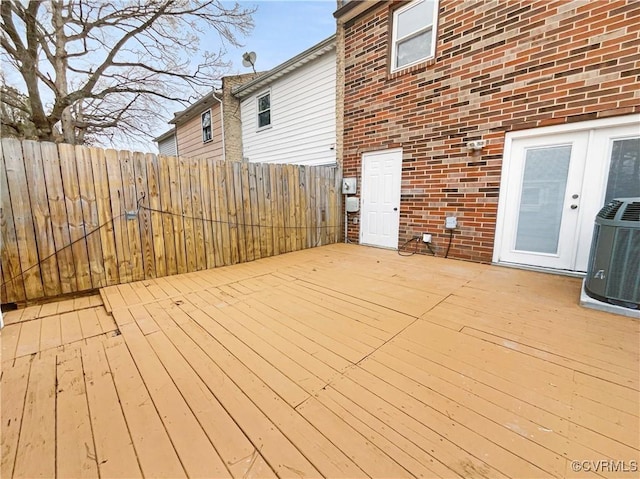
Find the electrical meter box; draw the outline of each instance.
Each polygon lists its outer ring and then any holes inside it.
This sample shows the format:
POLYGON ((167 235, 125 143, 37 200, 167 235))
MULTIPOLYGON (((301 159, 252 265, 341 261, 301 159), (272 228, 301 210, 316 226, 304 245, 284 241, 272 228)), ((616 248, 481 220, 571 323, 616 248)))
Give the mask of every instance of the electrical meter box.
POLYGON ((345 206, 346 212, 355 212, 359 211, 359 198, 357 197, 347 197, 346 199, 345 206))
POLYGON ((357 180, 354 176, 350 178, 343 178, 342 183, 342 194, 356 194, 357 186, 357 180))

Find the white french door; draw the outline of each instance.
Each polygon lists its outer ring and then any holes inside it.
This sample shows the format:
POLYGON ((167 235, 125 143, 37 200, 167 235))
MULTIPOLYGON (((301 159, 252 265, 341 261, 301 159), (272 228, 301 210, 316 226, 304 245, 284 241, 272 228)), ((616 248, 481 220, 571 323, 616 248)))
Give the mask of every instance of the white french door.
POLYGON ((402 167, 402 149, 396 149, 365 153, 362 157, 362 201, 360 235, 360 243, 370 245, 397 249, 398 243, 400 198, 402 167))
POLYGON ((608 122, 592 122, 559 129, 542 129, 508 135, 505 148, 494 261, 561 270, 586 272, 595 216, 605 202, 616 197, 640 196, 640 123, 628 122, 621 125, 612 125, 608 122))

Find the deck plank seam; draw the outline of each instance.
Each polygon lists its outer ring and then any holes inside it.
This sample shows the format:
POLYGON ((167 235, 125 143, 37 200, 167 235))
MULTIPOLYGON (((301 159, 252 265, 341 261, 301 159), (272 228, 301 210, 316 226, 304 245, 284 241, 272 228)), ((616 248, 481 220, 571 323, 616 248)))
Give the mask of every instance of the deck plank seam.
POLYGON ((20 440, 22 436, 23 427, 24 421, 24 414, 27 408, 26 407, 29 389, 29 384, 31 377, 31 371, 33 363, 33 356, 29 361, 29 369, 26 380, 26 384, 24 393, 23 404, 21 412, 20 429, 18 432, 18 436, 15 447, 15 451, 13 451, 13 461, 11 473, 9 477, 14 477, 17 460, 18 451, 20 450, 20 440))
MULTIPOLYGON (((167 436, 175 454, 186 477, 188 477, 188 473, 185 465, 176 448, 174 441, 170 435, 165 423, 162 419, 162 416, 155 403, 138 365, 135 360, 124 335, 122 335, 123 338, 122 343, 126 349, 130 359, 133 363, 136 369, 137 374, 140 378, 141 381, 144 386, 146 393, 149 398, 167 436)), ((141 472, 144 476, 144 471, 138 457, 138 452, 135 447, 135 443, 132 439, 134 450, 137 456, 141 472)), ((122 411, 130 436, 131 434, 124 410, 122 411)), ((115 387, 118 398, 119 404, 122 404, 119 392, 117 387, 115 387)), ((113 371, 107 355, 106 353, 107 361, 113 378, 113 371)))
POLYGON ((106 351, 106 346, 104 341, 101 341, 99 346, 104 354, 105 362, 108 368, 110 380, 113 386, 113 389, 117 398, 119 410, 124 422, 131 445, 135 455, 137 465, 141 474, 144 475, 142 464, 140 460, 139 455, 134 442, 129 423, 122 405, 122 400, 120 396, 120 392, 115 383, 113 370, 106 351))
MULTIPOLYGON (((488 333, 472 326, 463 326, 461 333, 466 334, 463 329, 468 329, 486 333, 502 339, 504 340, 513 342, 541 352, 548 355, 556 356, 565 360, 571 361, 592 368, 601 369, 609 373, 618 374, 619 372, 607 370, 595 365, 587 363, 579 359, 564 356, 555 352, 549 351, 520 342, 514 341, 512 339, 506 338, 495 333, 488 333)), ((629 389, 634 392, 639 392, 636 388, 604 378, 605 377, 595 375, 585 371, 580 371, 586 375, 601 380, 629 389)), ((534 358, 538 359, 540 358, 525 351, 513 349, 503 345, 498 344, 476 336, 473 337, 505 349, 534 358)), ((568 369, 574 372, 577 370, 573 367, 566 366, 555 363, 562 368, 568 369)))

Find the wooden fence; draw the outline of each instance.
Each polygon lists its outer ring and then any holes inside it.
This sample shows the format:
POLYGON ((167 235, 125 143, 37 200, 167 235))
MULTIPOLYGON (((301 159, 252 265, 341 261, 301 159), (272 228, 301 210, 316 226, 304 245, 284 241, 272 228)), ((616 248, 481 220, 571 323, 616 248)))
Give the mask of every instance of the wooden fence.
POLYGON ((105 286, 228 265, 338 241, 341 229, 339 173, 333 168, 232 162, 166 157, 149 154, 2 138, 0 169, 0 244, 2 276, 1 303, 18 302, 99 288, 105 286))

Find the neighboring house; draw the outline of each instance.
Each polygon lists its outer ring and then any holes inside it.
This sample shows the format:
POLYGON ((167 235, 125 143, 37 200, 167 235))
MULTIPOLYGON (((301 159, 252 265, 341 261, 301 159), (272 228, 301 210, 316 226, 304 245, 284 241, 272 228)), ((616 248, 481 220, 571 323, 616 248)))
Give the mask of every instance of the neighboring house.
POLYGON ((159 136, 153 139, 157 143, 159 154, 165 156, 178 156, 177 151, 177 144, 176 139, 175 128, 171 128, 159 136))
POLYGON ((175 125, 176 152, 179 156, 189 158, 208 158, 223 159, 222 108, 222 96, 220 91, 213 91, 204 96, 184 110, 175 114, 173 119, 168 122, 175 125))
POLYGON ((157 142, 160 155, 177 156, 192 158, 203 158, 226 159, 233 161, 241 161, 242 155, 241 130, 239 108, 239 100, 231 94, 232 89, 245 82, 255 78, 256 74, 247 74, 243 75, 231 76, 222 78, 222 88, 208 93, 184 110, 174 114, 174 118, 168 122, 175 126, 153 140, 157 142))
POLYGON ((362 210, 349 221, 348 238, 366 244, 395 248, 415 236, 431 233, 439 256, 445 252, 449 238, 445 217, 458 217, 449 257, 578 272, 586 271, 595 215, 609 198, 640 195, 640 2, 415 0, 410 2, 386 1, 351 1, 337 6, 339 160, 345 177, 357 177, 362 210))
POLYGON ((258 77, 233 89, 233 93, 241 102, 243 160, 253 162, 293 163, 308 165, 320 165, 335 164, 336 158, 336 60, 335 37, 334 35, 258 77))

